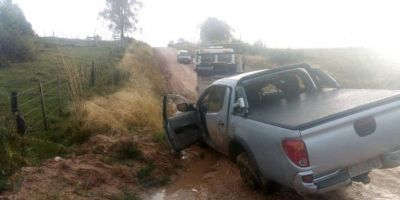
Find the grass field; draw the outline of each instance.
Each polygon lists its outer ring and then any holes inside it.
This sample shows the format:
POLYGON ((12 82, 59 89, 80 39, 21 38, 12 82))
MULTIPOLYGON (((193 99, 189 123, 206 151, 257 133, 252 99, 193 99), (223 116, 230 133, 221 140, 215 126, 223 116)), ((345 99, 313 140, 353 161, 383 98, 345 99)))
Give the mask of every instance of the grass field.
MULTIPOLYGON (((95 47, 84 46, 80 41, 71 41, 72 44, 65 44, 69 41, 51 41, 47 39, 42 42, 41 52, 37 61, 29 63, 20 63, 3 70, 14 73, 21 72, 20 76, 31 83, 35 89, 38 80, 46 82, 53 80, 59 71, 67 71, 64 76, 70 77, 71 94, 76 89, 82 91, 77 99, 73 98, 65 115, 58 117, 54 116, 56 122, 49 131, 28 132, 24 137, 18 135, 8 127, 3 131, 9 130, 1 141, 5 145, 0 150, 0 162, 5 165, 0 166, 0 190, 15 191, 33 190, 37 199, 42 199, 41 194, 53 196, 74 195, 78 194, 84 196, 92 192, 92 187, 80 187, 79 178, 72 178, 71 174, 77 174, 87 182, 88 178, 82 177, 81 166, 85 168, 85 174, 98 173, 101 169, 101 177, 113 177, 107 179, 115 181, 116 176, 120 177, 116 183, 121 191, 121 195, 117 194, 116 198, 128 198, 135 197, 135 191, 139 188, 159 187, 170 181, 169 177, 174 164, 165 141, 160 139, 163 135, 162 128, 161 99, 165 91, 165 82, 159 59, 149 45, 141 42, 135 42, 124 50, 112 58, 112 62, 107 62, 110 48, 106 44, 95 47), (25 170, 20 170, 8 179, 6 178, 20 167, 26 165, 36 167, 43 170, 48 176, 41 174, 37 177, 34 173, 22 176, 24 180, 36 180, 27 187, 15 185, 20 179, 25 170), (90 86, 91 68, 92 59, 104 60, 96 65, 96 87, 90 86), (49 167, 57 155, 67 162, 68 166, 57 164, 53 167, 49 167), (48 182, 47 178, 51 179, 53 192, 41 187, 41 183, 48 182), (27 70, 23 73, 25 68, 31 65, 41 65, 34 72, 27 70), (53 173, 61 174, 65 178, 53 177, 53 173), (60 191, 70 191, 73 187, 74 194, 67 194, 60 191), (110 84, 110 73, 114 81, 110 84), (130 188, 129 193, 124 192, 126 188, 130 188), (65 173, 65 169, 70 169, 69 174, 65 173), (91 169, 86 169, 89 162, 91 169), (44 193, 37 192, 37 187, 44 193)), ((4 87, 5 95, 14 90, 23 91, 30 88, 29 84, 13 87, 4 87)), ((97 187, 109 187, 110 183, 99 181, 93 185, 93 192, 97 187)), ((4 112, 8 112, 6 105, 4 112)), ((11 124, 16 124, 10 119, 11 124)))
POLYGON ((37 43, 37 59, 31 62, 11 63, 8 67, 0 68, 0 160, 0 187, 4 187, 1 178, 10 174, 21 165, 36 165, 45 159, 67 153, 71 150, 70 146, 80 143, 84 138, 80 138, 70 127, 71 121, 68 103, 70 99, 66 74, 63 59, 71 66, 75 67, 80 76, 83 90, 83 96, 87 98, 97 95, 109 94, 116 89, 118 80, 114 80, 113 74, 118 71, 116 67, 121 59, 123 52, 117 51, 113 42, 99 42, 96 47, 92 43, 82 40, 70 40, 54 38, 40 38, 37 43), (10 95, 12 91, 20 92, 18 98, 20 109, 24 114, 27 128, 26 137, 15 134, 15 117, 11 114, 10 95), (49 131, 44 131, 39 90, 39 81, 43 84, 47 116, 50 127, 49 131), (89 85, 93 61, 95 65, 96 81, 94 86, 89 85), (63 113, 59 113, 60 101, 58 94, 58 75, 61 81, 61 104, 63 108, 63 113))

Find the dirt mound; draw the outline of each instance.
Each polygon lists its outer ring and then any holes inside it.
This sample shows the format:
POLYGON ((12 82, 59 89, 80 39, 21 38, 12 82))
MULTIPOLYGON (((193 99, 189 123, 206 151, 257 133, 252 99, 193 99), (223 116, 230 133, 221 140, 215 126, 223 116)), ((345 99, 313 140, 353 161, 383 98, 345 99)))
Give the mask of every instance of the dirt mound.
POLYGON ((96 135, 90 138, 88 142, 80 147, 77 151, 81 155, 66 159, 59 157, 49 160, 44 163, 39 167, 25 167, 18 173, 12 177, 14 191, 7 193, 0 197, 6 199, 106 199, 110 199, 122 194, 127 191, 136 195, 143 195, 149 187, 161 185, 167 183, 169 179, 162 180, 156 177, 168 177, 169 174, 175 173, 174 159, 169 153, 167 145, 155 142, 149 138, 134 138, 126 134, 117 133, 120 137, 105 135, 96 135))
POLYGON ((135 167, 131 167, 120 165, 108 165, 102 162, 102 156, 94 154, 87 154, 70 159, 64 159, 57 157, 44 163, 41 167, 27 167, 22 169, 21 172, 13 177, 16 183, 20 182, 19 190, 18 192, 6 195, 6 197, 11 197, 17 199, 102 199, 108 199, 120 193, 120 189, 126 187, 134 191, 136 182, 134 175, 135 173, 135 167))

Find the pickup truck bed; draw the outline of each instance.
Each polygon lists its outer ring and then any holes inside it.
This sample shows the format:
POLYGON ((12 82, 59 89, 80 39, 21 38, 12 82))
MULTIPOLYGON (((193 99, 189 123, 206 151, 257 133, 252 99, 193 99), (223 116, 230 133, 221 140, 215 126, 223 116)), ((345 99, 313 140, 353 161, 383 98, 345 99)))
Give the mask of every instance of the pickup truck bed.
POLYGON ((302 130, 333 119, 349 115, 353 113, 367 109, 389 102, 396 100, 400 100, 400 91, 386 90, 349 89, 331 89, 326 91, 310 94, 302 94, 299 98, 288 101, 284 99, 275 103, 251 108, 248 117, 250 119, 294 130, 302 130))

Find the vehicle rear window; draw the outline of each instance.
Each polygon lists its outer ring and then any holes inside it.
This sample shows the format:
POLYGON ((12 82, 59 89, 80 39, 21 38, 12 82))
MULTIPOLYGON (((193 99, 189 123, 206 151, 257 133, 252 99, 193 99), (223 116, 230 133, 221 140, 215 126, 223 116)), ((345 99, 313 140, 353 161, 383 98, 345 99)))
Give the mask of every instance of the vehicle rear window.
POLYGON ((283 76, 278 76, 271 78, 260 77, 259 80, 253 80, 251 84, 245 86, 246 95, 250 107, 257 107, 255 106, 270 104, 284 99, 289 100, 298 97, 303 93, 305 93, 308 89, 304 77, 297 73, 291 73, 283 76))

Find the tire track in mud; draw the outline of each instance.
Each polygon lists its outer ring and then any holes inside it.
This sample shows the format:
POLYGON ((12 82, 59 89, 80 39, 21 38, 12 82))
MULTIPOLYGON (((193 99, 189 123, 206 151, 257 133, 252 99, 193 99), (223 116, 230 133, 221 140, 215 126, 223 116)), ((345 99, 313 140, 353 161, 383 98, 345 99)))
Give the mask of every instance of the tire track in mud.
MULTIPOLYGON (((278 193, 271 195, 265 195, 250 189, 242 183, 237 166, 225 157, 211 149, 206 149, 195 146, 185 151, 184 155, 180 158, 179 162, 182 168, 177 176, 173 178, 171 183, 165 187, 159 190, 150 192, 147 199, 154 200, 177 200, 182 199, 189 200, 218 199, 248 199, 287 200, 308 199, 337 200, 396 199, 400 199, 400 168, 380 170, 375 170, 370 173, 371 183, 366 185, 359 183, 353 183, 348 187, 324 194, 306 198, 296 194, 293 190, 287 189, 283 189, 278 193)), ((176 62, 176 50, 171 48, 157 48, 167 63, 164 66, 170 75, 170 84, 173 92, 185 92, 190 91, 194 93, 196 85, 196 75, 193 69, 193 65, 183 65, 176 62)))

